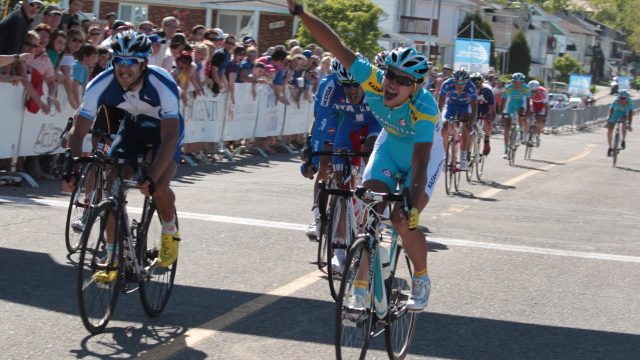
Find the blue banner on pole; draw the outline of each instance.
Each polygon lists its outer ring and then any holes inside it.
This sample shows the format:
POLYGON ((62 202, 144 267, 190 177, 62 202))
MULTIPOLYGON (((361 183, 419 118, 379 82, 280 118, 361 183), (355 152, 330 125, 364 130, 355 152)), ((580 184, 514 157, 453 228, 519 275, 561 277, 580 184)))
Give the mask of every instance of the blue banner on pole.
POLYGON ((618 89, 621 90, 630 90, 631 81, 631 77, 627 76, 617 76, 618 89))
POLYGON ((491 40, 457 38, 455 41, 454 66, 456 68, 463 67, 472 72, 477 72, 486 73, 489 69, 491 54, 491 40))
POLYGON ((588 75, 570 74, 569 87, 568 91, 571 96, 586 96, 590 94, 590 91, 592 76, 588 75))

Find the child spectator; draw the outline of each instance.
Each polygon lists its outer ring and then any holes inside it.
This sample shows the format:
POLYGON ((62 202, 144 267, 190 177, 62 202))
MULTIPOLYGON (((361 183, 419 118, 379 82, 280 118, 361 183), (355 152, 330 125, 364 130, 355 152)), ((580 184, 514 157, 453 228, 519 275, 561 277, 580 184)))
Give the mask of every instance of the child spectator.
POLYGON ((73 64, 72 69, 72 75, 73 83, 71 96, 73 96, 73 101, 78 104, 81 104, 81 99, 87 84, 88 84, 90 71, 96 64, 98 60, 98 50, 92 43, 84 43, 76 53, 76 59, 73 64))

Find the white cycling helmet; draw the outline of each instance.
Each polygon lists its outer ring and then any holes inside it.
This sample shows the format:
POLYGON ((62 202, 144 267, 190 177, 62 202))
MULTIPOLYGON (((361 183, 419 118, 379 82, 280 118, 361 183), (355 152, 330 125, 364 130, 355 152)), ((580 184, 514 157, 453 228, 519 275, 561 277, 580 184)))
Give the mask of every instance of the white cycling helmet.
POLYGON ((112 40, 110 46, 110 50, 113 56, 126 57, 134 57, 143 59, 147 58, 151 51, 151 42, 144 33, 138 33, 132 30, 127 30, 117 34, 112 40))
POLYGON ((531 91, 535 91, 539 89, 540 85, 540 83, 536 80, 531 80, 528 84, 529 87, 531 91))
POLYGON ((355 81, 355 80, 352 75, 348 72, 346 68, 338 59, 334 57, 331 62, 331 69, 337 76, 339 81, 355 81))

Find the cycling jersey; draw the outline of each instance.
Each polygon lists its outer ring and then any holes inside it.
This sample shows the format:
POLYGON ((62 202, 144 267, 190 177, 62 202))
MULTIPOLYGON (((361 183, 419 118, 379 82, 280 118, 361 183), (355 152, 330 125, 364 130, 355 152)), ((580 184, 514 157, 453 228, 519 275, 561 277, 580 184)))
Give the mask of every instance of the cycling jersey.
MULTIPOLYGON (((359 151, 359 148, 353 148, 354 143, 351 138, 351 134, 366 128, 366 137, 377 135, 382 129, 373 116, 367 103, 352 104, 348 101, 343 88, 339 83, 337 74, 329 74, 322 79, 314 98, 314 111, 315 119, 312 131, 312 151, 321 151, 325 144, 334 144, 334 149, 339 149, 359 151)), ((313 157, 312 162, 317 168, 319 164, 319 157, 313 157)), ((334 164, 341 164, 341 158, 334 158, 334 164)))
MULTIPOLYGON (((151 139, 156 148, 160 144, 159 132, 160 124, 163 119, 177 118, 179 122, 179 134, 173 158, 177 163, 180 159, 180 150, 184 136, 184 121, 179 110, 179 97, 178 88, 174 80, 168 72, 160 67, 149 65, 145 73, 141 88, 137 91, 125 91, 116 79, 113 67, 107 69, 92 80, 88 85, 79 110, 79 115, 94 121, 100 106, 104 105, 119 108, 131 115, 132 119, 140 129, 136 132, 143 133, 146 129, 152 136, 143 140, 147 141, 151 139)), ((115 141, 111 149, 110 155, 114 156, 123 155, 131 155, 133 150, 123 149, 119 151, 119 146, 137 146, 135 137, 125 136, 121 132, 134 128, 133 126, 123 126, 118 133, 123 139, 115 141)))
POLYGON ((446 98, 446 102, 445 119, 451 119, 456 117, 460 120, 464 120, 463 114, 470 114, 471 112, 470 102, 477 99, 477 92, 474 84, 468 79, 461 93, 456 91, 455 80, 454 78, 448 78, 443 84, 440 91, 440 96, 446 98))
MULTIPOLYGON (((392 190, 396 188, 395 174, 402 173, 412 180, 411 162, 414 144, 418 142, 432 142, 432 146, 426 175, 427 183, 424 190, 430 197, 440 172, 444 156, 441 133, 441 122, 439 122, 438 106, 430 92, 420 86, 418 92, 406 102, 394 108, 384 106, 384 97, 382 83, 384 72, 368 62, 367 60, 358 58, 353 63, 349 70, 352 76, 363 86, 366 99, 375 117, 383 128, 377 140, 364 173, 363 180, 375 179, 383 182, 392 190)), ((409 186, 410 181, 405 181, 405 187, 409 186)))
POLYGON ((537 91, 531 91, 531 101, 532 109, 535 114, 541 115, 545 115, 546 109, 547 104, 548 106, 549 100, 549 96, 548 92, 544 87, 540 86, 537 91))
POLYGON ((627 100, 626 104, 621 103, 617 98, 609 107, 613 110, 611 115, 607 121, 611 123, 616 123, 622 120, 628 120, 628 116, 629 112, 633 110, 633 105, 631 101, 627 100))
POLYGON ((494 97, 493 92, 490 86, 484 83, 478 92, 478 116, 482 116, 489 113, 491 107, 495 106, 495 101, 494 97))
POLYGON ((522 109, 526 108, 526 102, 530 97, 529 85, 523 83, 519 89, 515 88, 511 82, 504 87, 502 94, 502 101, 505 102, 503 109, 503 113, 510 114, 517 113, 522 109))

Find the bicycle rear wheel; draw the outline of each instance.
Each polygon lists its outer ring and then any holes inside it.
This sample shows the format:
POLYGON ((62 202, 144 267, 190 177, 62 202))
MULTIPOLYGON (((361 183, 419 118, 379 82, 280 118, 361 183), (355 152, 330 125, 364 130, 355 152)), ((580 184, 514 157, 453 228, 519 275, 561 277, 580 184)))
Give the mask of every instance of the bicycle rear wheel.
POLYGON ((473 177, 474 169, 475 168, 477 159, 479 155, 479 148, 477 140, 478 136, 475 130, 470 138, 469 144, 470 148, 467 151, 467 157, 468 165, 465 174, 467 182, 471 182, 473 177))
MULTIPOLYGON (((355 312, 348 308, 347 306, 353 295, 354 285, 361 261, 369 256, 369 250, 364 240, 358 240, 351 248, 348 252, 345 262, 345 267, 342 276, 343 280, 340 285, 339 293, 336 302, 335 335, 335 347, 337 359, 364 359, 367 351, 374 323, 374 316, 372 298, 367 302, 368 308, 361 312, 355 312)), ((372 282, 368 280, 368 286, 367 293, 371 294, 371 286, 372 282)), ((369 272, 368 266, 363 271, 369 272)))
POLYGON ((527 160, 531 158, 531 155, 534 144, 535 138, 534 132, 530 129, 527 139, 526 147, 525 148, 524 159, 527 160))
POLYGON ((331 295, 334 300, 338 300, 338 293, 340 286, 342 269, 333 269, 332 263, 334 256, 345 257, 342 259, 344 267, 344 260, 348 251, 349 247, 353 242, 353 235, 348 222, 350 215, 347 210, 353 208, 346 205, 352 199, 339 196, 334 196, 331 202, 330 211, 327 227, 327 261, 328 263, 327 270, 329 286, 331 295), (342 220, 344 225, 344 241, 342 245, 336 243, 340 220, 342 220), (340 251, 343 256, 337 253, 340 251))
POLYGON ((119 229, 117 216, 110 201, 104 200, 90 214, 81 238, 82 245, 80 252, 77 282, 77 289, 80 315, 87 330, 93 334, 102 332, 108 323, 114 311, 120 291, 122 278, 123 250, 122 242, 119 229), (114 239, 119 239, 111 254, 106 250, 107 236, 111 236, 114 239))
MULTIPOLYGON (((146 313, 153 318, 161 314, 165 307, 170 297, 173 287, 177 266, 177 259, 173 264, 168 267, 159 267, 158 262, 159 244, 156 242, 160 239, 161 229, 161 223, 154 204, 152 200, 146 198, 144 204, 144 210, 142 219, 138 229, 137 236, 136 251, 140 264, 144 270, 144 277, 139 283, 141 302, 146 313)), ((178 226, 178 220, 176 214, 176 226, 178 226)))
POLYGON ((617 157, 619 152, 620 136, 619 130, 616 129, 615 135, 614 136, 613 149, 612 153, 613 163, 612 167, 616 167, 617 161, 617 157))
MULTIPOLYGON (((476 177, 478 181, 482 181, 481 179, 484 169, 486 158, 487 156, 483 154, 485 153, 480 152, 477 156, 475 166, 476 177)), ((477 145, 476 145, 479 150, 482 149, 484 138, 484 133, 481 133, 477 140, 477 145)))
POLYGON ((387 325, 385 325, 385 342, 388 355, 390 359, 397 360, 404 359, 408 352, 413 337, 415 332, 417 314, 413 312, 408 312, 406 308, 406 303, 411 292, 411 279, 413 272, 411 263, 400 245, 398 248, 395 265, 391 273, 391 278, 386 281, 388 289, 388 301, 389 309, 387 317, 387 325))
POLYGON ((71 195, 66 218, 65 237, 65 244, 69 254, 75 253, 81 247, 81 236, 84 225, 88 219, 89 213, 91 209, 91 205, 95 205, 97 201, 96 190, 99 188, 97 178, 99 165, 89 163, 84 168, 75 189, 71 195))

